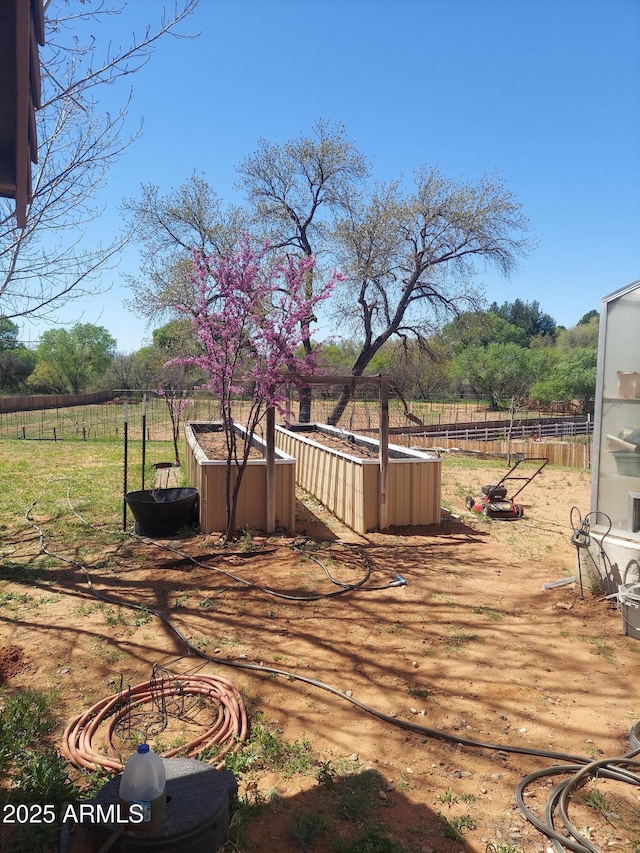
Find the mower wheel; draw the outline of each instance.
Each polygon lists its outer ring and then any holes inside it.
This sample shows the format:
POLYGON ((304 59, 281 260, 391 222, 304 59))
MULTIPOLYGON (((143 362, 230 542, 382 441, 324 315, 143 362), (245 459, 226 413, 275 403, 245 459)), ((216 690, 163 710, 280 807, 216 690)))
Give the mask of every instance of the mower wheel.
POLYGON ((465 505, 467 510, 471 510, 474 508, 475 502, 475 501, 473 497, 474 496, 468 495, 465 500, 465 505))
POLYGON ((521 504, 516 504, 515 507, 516 517, 519 519, 523 517, 524 515, 524 508, 521 504))
POLYGON ((490 517, 490 510, 488 505, 487 504, 483 504, 482 508, 482 512, 483 516, 488 517, 490 517))

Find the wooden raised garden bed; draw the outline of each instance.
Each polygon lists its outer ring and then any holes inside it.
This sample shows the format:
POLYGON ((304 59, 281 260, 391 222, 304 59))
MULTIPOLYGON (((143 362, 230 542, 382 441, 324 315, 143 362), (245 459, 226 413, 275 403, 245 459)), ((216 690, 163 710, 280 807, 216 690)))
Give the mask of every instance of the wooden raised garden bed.
MULTIPOLYGON (((316 498, 338 518, 358 533, 380 529, 380 465, 378 441, 322 424, 294 425, 288 429, 276 426, 276 447, 296 459, 296 482, 316 498)), ((417 451, 389 444, 387 504, 388 526, 413 526, 439 524, 441 516, 441 462, 439 458, 417 451)))
MULTIPOLYGON (((221 423, 190 422, 185 425, 186 453, 186 468, 189 481, 199 491, 199 517, 201 532, 208 533, 225 530, 226 510, 226 451, 221 423)), ((266 446, 259 437, 254 436, 251 452, 239 491, 236 524, 239 529, 249 528, 267 530, 266 467, 266 446)), ((285 530, 295 530, 295 460, 284 452, 276 451, 275 472, 275 507, 276 527, 285 530)), ((236 424, 236 432, 240 438, 244 435, 243 428, 236 424)), ((236 473, 232 465, 232 477, 236 473)))

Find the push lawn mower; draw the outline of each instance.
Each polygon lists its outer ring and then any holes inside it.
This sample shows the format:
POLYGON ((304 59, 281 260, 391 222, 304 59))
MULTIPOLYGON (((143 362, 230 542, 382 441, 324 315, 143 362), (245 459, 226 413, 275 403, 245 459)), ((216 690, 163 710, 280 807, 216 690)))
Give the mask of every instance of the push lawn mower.
POLYGON ((521 493, 528 483, 537 476, 548 463, 548 458, 540 457, 521 457, 496 485, 486 485, 481 488, 481 494, 475 498, 471 495, 467 496, 465 502, 466 508, 482 514, 486 517, 493 518, 514 519, 523 517, 524 513, 523 505, 515 503, 515 498, 521 493), (524 463, 536 466, 536 470, 528 476, 513 473, 524 463), (507 497, 507 486, 504 484, 510 481, 518 481, 522 483, 519 489, 513 493, 511 497, 507 497))

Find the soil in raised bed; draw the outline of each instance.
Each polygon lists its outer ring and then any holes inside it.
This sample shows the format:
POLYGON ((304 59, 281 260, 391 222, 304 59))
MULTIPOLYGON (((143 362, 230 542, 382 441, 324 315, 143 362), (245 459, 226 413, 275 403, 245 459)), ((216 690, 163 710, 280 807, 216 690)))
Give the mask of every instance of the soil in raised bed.
MULTIPOLYGON (((214 460, 225 461, 228 454, 224 433, 220 432, 196 432, 197 442, 202 449, 209 460, 214 460)), ((249 453, 249 459, 260 459, 264 458, 263 454, 255 447, 251 447, 249 453)), ((242 451, 242 443, 239 439, 237 447, 239 456, 242 451)))
POLYGON ((328 434, 319 430, 298 433, 300 436, 308 439, 329 449, 355 457, 365 459, 370 458, 377 459, 379 454, 377 447, 371 446, 357 442, 356 440, 350 439, 348 435, 341 436, 328 434))

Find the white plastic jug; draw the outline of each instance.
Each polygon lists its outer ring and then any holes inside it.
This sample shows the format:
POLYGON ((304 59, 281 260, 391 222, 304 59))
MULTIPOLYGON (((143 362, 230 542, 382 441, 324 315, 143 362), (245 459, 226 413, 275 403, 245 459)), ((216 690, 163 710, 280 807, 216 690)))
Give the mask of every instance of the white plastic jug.
POLYGON ((148 744, 139 744, 136 753, 130 756, 123 771, 119 789, 119 799, 126 809, 131 829, 154 829, 163 822, 166 797, 166 771, 161 757, 151 750, 148 744))

